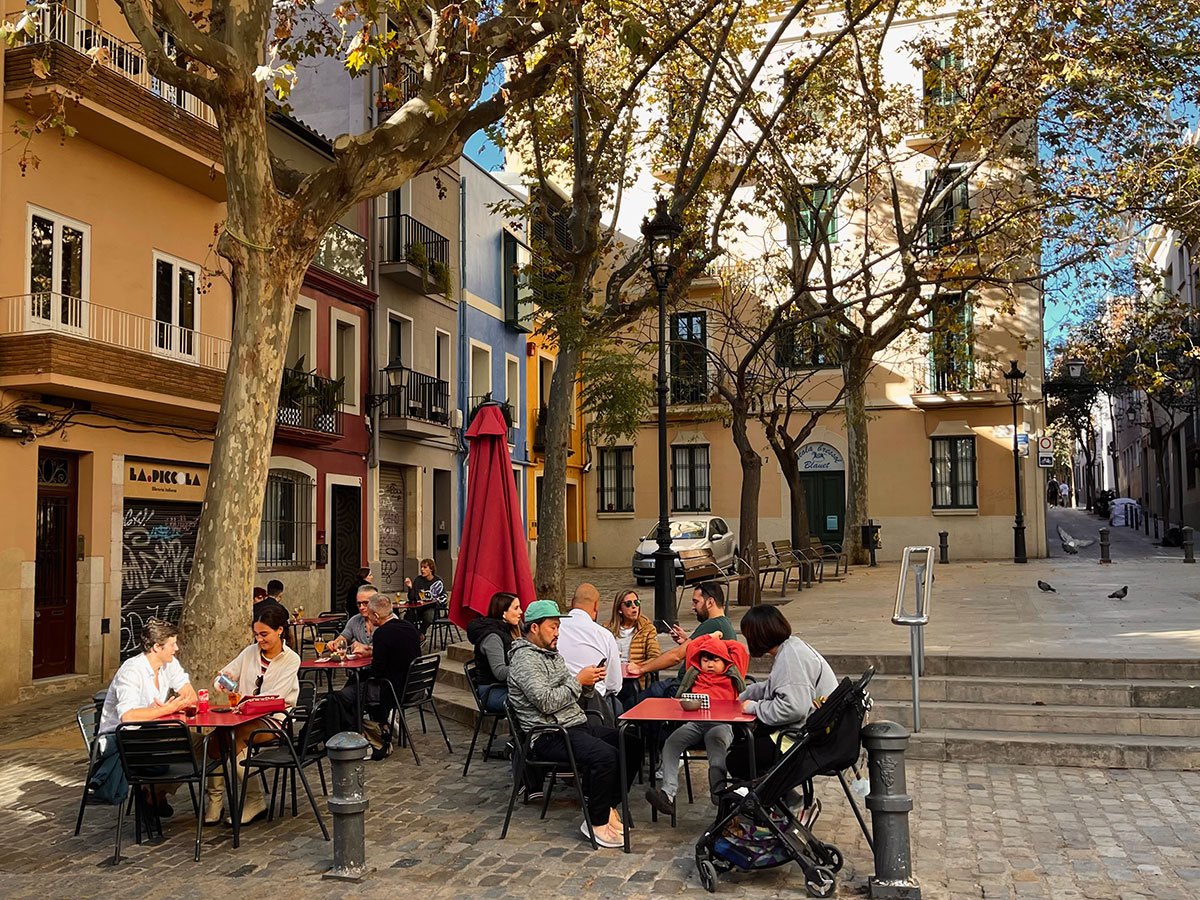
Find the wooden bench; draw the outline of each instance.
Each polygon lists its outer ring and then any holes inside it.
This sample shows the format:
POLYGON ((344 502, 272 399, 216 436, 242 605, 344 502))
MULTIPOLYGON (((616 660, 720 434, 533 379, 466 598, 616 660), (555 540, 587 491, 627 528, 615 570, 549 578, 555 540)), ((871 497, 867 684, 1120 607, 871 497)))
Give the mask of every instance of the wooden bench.
POLYGON ((741 583, 753 578, 752 572, 737 572, 739 565, 744 567, 744 563, 738 557, 734 556, 734 572, 728 573, 718 565, 710 549, 678 550, 678 555, 682 570, 682 582, 676 610, 682 602, 684 591, 690 586, 707 581, 712 581, 728 586, 732 584, 740 587, 741 583))
POLYGON ((772 541, 772 548, 776 556, 781 562, 788 560, 799 571, 798 580, 802 589, 806 582, 808 587, 812 587, 814 574, 818 577, 818 581, 823 581, 823 571, 824 561, 812 554, 794 550, 790 540, 772 541))
MULTIPOLYGON (((793 559, 789 558, 773 558, 764 541, 756 545, 758 569, 761 578, 761 589, 765 592, 767 585, 767 576, 771 575, 771 585, 773 588, 776 575, 783 574, 781 596, 785 596, 791 571, 797 567, 793 559)), ((800 584, 802 589, 803 583, 801 579, 800 584)))
POLYGON ((848 554, 843 550, 843 545, 824 543, 818 537, 810 537, 811 551, 824 560, 833 560, 835 565, 833 576, 838 578, 838 568, 840 562, 842 567, 842 574, 848 574, 848 554))

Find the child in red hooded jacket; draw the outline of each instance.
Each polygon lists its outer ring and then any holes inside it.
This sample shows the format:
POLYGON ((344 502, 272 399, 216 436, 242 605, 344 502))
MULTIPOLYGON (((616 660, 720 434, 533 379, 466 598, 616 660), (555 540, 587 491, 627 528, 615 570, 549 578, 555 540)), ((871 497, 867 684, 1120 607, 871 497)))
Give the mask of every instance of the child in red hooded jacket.
MULTIPOLYGON (((744 689, 749 657, 746 647, 737 641, 723 639, 714 632, 694 639, 687 645, 687 669, 677 691, 677 696, 687 693, 706 694, 710 699, 735 701, 744 689)), ((663 751, 663 779, 661 788, 647 788, 646 799, 663 814, 673 815, 678 782, 679 763, 684 751, 703 740, 708 757, 710 790, 715 804, 716 789, 727 777, 726 756, 733 739, 732 726, 722 723, 686 722, 675 730, 666 740, 663 751)))

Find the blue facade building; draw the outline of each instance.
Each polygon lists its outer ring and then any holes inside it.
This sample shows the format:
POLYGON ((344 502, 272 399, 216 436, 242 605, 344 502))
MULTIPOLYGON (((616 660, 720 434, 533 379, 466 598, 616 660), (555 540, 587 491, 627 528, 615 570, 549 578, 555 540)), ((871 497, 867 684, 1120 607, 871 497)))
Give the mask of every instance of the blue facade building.
MULTIPOLYGON (((528 531, 527 469, 530 464, 529 440, 534 424, 527 421, 526 384, 527 335, 532 315, 531 292, 521 271, 529 259, 523 221, 495 209, 496 204, 524 199, 523 195, 500 181, 469 158, 462 157, 460 182, 461 286, 459 309, 458 395, 464 432, 469 425, 472 412, 486 397, 504 404, 510 427, 509 445, 525 526, 528 531)), ((464 439, 458 467, 459 531, 466 512, 467 445, 464 439)))

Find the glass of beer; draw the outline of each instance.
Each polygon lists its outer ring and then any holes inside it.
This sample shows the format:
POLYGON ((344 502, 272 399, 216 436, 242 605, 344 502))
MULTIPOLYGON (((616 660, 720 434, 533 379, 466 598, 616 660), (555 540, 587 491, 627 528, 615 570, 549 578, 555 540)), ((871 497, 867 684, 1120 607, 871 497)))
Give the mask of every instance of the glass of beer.
POLYGON ((241 696, 237 691, 232 691, 228 693, 229 704, 231 708, 236 706, 240 702, 241 696))
POLYGON ((317 655, 319 656, 323 654, 325 650, 326 646, 326 642, 323 640, 314 640, 314 648, 317 655))

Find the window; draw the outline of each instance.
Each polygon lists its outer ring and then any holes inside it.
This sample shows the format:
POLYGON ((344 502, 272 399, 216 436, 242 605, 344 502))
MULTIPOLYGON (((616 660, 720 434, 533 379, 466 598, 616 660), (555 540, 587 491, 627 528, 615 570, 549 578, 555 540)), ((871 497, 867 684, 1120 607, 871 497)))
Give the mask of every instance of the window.
POLYGON ((42 210, 30 211, 29 223, 29 290, 31 297, 30 314, 36 319, 54 326, 75 329, 85 328, 88 281, 90 230, 87 226, 42 210))
POLYGON ((342 394, 345 409, 353 415, 359 412, 359 397, 361 393, 359 383, 360 353, 358 320, 353 316, 336 309, 330 309, 330 357, 331 361, 329 377, 333 380, 344 379, 342 394))
POLYGON ((670 397, 672 403, 705 403, 708 398, 706 340, 706 314, 702 312, 674 313, 671 318, 670 349, 670 397))
POLYGON ((976 509, 977 503, 975 437, 932 438, 932 484, 934 509, 976 509))
POLYGON ((837 360, 836 350, 827 339, 820 323, 816 322, 784 323, 775 336, 775 362, 779 367, 787 369, 828 368, 836 368, 840 365, 837 360))
POLYGON ((272 469, 268 476, 263 508, 258 549, 258 567, 280 569, 309 567, 313 562, 314 528, 313 502, 315 487, 313 479, 303 473, 280 469, 272 469))
POLYGON ((439 330, 436 334, 436 348, 435 377, 440 381, 447 382, 450 369, 450 334, 439 330))
POLYGON ((933 308, 931 315, 930 356, 931 392, 939 392, 969 390, 972 386, 973 362, 972 305, 966 295, 959 293, 945 295, 933 308))
POLYGON ((923 106, 926 128, 932 128, 946 123, 954 113, 955 108, 964 100, 961 88, 963 66, 961 57, 953 50, 944 48, 927 62, 923 74, 923 106))
POLYGON ((388 365, 397 364, 406 365, 411 368, 412 348, 411 338, 412 334, 412 324, 410 319, 390 313, 388 319, 388 365))
POLYGON ((805 190, 799 200, 796 218, 798 240, 805 244, 817 244, 822 242, 821 236, 830 243, 835 243, 838 239, 838 213, 835 191, 829 186, 816 186, 805 190))
POLYGON ((477 344, 472 341, 470 349, 470 403, 473 407, 479 404, 485 396, 491 394, 492 390, 491 356, 490 348, 477 344))
POLYGON ((520 362, 515 356, 506 355, 506 390, 505 399, 511 408, 512 424, 514 428, 519 426, 520 416, 520 362))
POLYGON ((197 267, 158 253, 154 255, 155 272, 154 297, 155 321, 155 349, 172 354, 190 357, 195 354, 195 337, 197 288, 199 280, 199 271, 197 267))
POLYGON ((298 305, 294 308, 293 319, 285 359, 285 367, 289 369, 311 368, 309 361, 315 362, 310 355, 313 351, 312 330, 313 310, 305 306, 298 305))
POLYGON ((502 232, 502 276, 505 322, 509 327, 519 331, 527 332, 531 330, 533 307, 533 291, 530 281, 530 271, 531 253, 528 247, 507 230, 502 232))
POLYGON ((934 251, 947 247, 955 236, 955 232, 966 226, 970 208, 968 186, 963 167, 955 166, 936 173, 929 171, 926 175, 930 200, 939 196, 947 187, 952 185, 941 201, 931 207, 929 211, 927 234, 929 250, 934 251))
POLYGON ((633 449, 629 447, 614 448, 606 447, 599 449, 599 512, 634 512, 633 458, 633 449))
POLYGON ((710 507, 710 482, 709 449, 707 445, 687 445, 672 447, 673 510, 679 512, 695 512, 708 511, 710 507))

